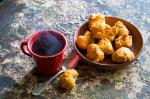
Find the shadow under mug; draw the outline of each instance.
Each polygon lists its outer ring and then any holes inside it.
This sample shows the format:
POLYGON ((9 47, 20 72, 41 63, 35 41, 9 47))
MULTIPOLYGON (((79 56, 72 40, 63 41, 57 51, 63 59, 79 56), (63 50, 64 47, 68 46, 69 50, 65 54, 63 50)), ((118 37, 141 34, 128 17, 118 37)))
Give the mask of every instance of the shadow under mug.
POLYGON ((36 64, 37 68, 37 72, 40 76, 41 75, 47 76, 56 74, 61 68, 62 67, 62 63, 64 52, 65 48, 66 50, 67 42, 63 34, 53 31, 49 31, 51 30, 47 31, 40 31, 33 34, 27 39, 22 41, 21 44, 21 49, 23 53, 31 57, 33 57, 34 60, 36 64), (44 32, 49 33, 55 36, 61 40, 61 43, 64 45, 62 49, 58 53, 48 56, 42 56, 37 54, 33 52, 32 47, 32 46, 37 39, 38 38, 44 33, 44 32))

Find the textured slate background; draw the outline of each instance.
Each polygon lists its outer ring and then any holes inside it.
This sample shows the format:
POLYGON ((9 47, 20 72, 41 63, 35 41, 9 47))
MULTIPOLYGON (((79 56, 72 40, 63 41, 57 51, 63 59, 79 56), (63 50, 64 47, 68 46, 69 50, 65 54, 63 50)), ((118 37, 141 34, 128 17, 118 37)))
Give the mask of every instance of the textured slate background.
POLYGON ((109 99, 150 99, 150 57, 150 11, 149 7, 150 3, 150 0, 4 0, 4 2, 0 3, 0 97, 6 99, 45 99, 109 99), (24 55, 20 50, 20 46, 21 40, 26 38, 30 34, 36 32, 34 31, 52 29, 64 33, 67 39, 69 44, 66 54, 71 51, 73 35, 76 31, 80 25, 87 21, 87 18, 90 14, 100 12, 108 16, 113 16, 121 18, 126 20, 130 22, 136 26, 141 32, 144 40, 144 47, 142 52, 139 58, 130 66, 122 70, 114 72, 107 72, 92 68, 92 66, 87 66, 78 64, 78 68, 77 69, 80 74, 79 78, 77 81, 77 87, 71 91, 62 89, 61 88, 58 83, 58 79, 54 81, 52 85, 48 86, 46 90, 39 96, 32 96, 31 92, 33 87, 34 87, 39 83, 46 80, 47 78, 40 77, 35 74, 34 69, 35 65, 32 59, 24 55))

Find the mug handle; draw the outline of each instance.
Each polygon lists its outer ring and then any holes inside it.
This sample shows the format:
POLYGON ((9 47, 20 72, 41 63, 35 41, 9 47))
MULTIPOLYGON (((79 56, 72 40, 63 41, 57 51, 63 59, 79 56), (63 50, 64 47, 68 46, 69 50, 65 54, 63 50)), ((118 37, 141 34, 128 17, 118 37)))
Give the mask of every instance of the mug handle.
POLYGON ((74 53, 71 58, 71 60, 69 60, 68 64, 67 62, 67 68, 73 69, 74 68, 75 68, 80 58, 78 54, 76 53, 74 53))
POLYGON ((21 45, 21 49, 23 53, 30 57, 32 56, 29 51, 28 52, 27 45, 28 41, 27 40, 23 40, 25 41, 22 41, 21 45))

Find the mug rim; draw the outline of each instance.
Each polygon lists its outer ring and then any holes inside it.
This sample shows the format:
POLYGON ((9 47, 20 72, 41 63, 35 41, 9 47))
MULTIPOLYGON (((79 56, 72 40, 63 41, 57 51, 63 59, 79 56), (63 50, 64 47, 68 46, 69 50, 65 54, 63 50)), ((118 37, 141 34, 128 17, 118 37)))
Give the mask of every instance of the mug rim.
POLYGON ((38 31, 31 35, 28 40, 27 47, 27 48, 31 54, 31 55, 42 58, 50 58, 58 56, 62 53, 63 53, 67 46, 67 41, 65 37, 62 33, 56 31, 50 30, 40 30, 42 31, 38 31), (57 34, 61 36, 61 37, 64 41, 64 45, 62 49, 58 52, 55 54, 53 54, 48 56, 44 56, 37 54, 32 51, 31 42, 31 41, 33 38, 34 37, 39 34, 43 32, 54 32, 52 33, 57 34))

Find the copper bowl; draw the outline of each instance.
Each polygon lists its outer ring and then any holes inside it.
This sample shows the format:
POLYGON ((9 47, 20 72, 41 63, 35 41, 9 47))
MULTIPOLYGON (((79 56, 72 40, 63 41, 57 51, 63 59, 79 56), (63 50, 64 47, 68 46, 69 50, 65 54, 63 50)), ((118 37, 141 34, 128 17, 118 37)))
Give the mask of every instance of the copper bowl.
POLYGON ((131 50, 132 50, 135 56, 134 60, 132 61, 127 62, 123 63, 114 63, 111 58, 111 56, 105 56, 105 59, 101 62, 97 63, 93 62, 86 58, 86 51, 84 50, 79 49, 76 45, 75 43, 77 36, 81 35, 85 33, 85 31, 89 30, 88 26, 88 22, 85 23, 80 27, 78 31, 74 36, 74 43, 75 49, 80 58, 80 62, 86 64, 90 65, 94 67, 96 67, 107 70, 114 70, 123 68, 127 66, 137 59, 141 52, 143 45, 143 41, 142 36, 140 32, 135 26, 128 22, 122 19, 113 17, 105 17, 106 23, 112 26, 116 23, 115 22, 119 21, 123 22, 123 24, 127 27, 130 32, 130 36, 131 34, 133 38, 133 42, 132 40, 133 44, 131 50))

